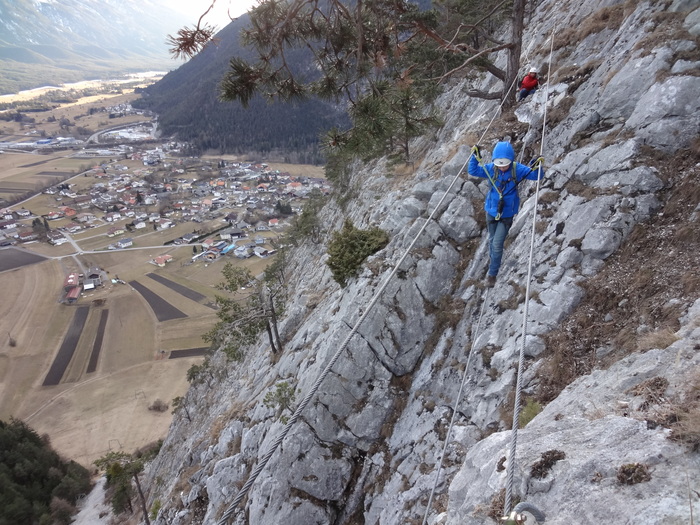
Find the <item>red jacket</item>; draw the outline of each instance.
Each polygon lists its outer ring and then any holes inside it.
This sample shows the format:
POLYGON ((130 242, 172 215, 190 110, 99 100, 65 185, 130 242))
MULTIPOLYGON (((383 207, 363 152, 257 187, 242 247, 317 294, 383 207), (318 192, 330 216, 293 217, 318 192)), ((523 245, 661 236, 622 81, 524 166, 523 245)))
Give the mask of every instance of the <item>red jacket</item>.
POLYGON ((539 83, 537 76, 531 76, 528 74, 522 80, 520 88, 522 89, 531 90, 537 88, 539 83))

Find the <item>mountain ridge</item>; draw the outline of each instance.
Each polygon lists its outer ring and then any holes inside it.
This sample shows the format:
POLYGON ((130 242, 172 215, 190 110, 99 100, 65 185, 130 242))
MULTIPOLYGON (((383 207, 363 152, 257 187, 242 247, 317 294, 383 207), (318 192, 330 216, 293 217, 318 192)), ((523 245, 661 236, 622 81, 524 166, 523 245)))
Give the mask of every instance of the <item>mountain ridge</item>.
MULTIPOLYGON (((219 84, 233 55, 252 60, 253 52, 241 46, 238 41, 241 30, 249 23, 249 15, 243 15, 221 30, 212 42, 193 58, 165 76, 158 82, 144 89, 141 100, 135 102, 135 106, 151 110, 159 115, 159 125, 163 133, 194 144, 198 153, 207 152, 245 154, 256 156, 266 160, 281 160, 304 164, 321 164, 324 158, 319 150, 319 135, 334 126, 347 126, 347 118, 343 106, 315 99, 296 102, 267 101, 260 95, 255 96, 246 109, 238 102, 224 102, 219 99, 219 84)), ((311 54, 305 50, 293 50, 285 57, 289 62, 297 65, 308 63, 311 54)))
POLYGON ((176 11, 165 0, 146 0, 137 3, 108 0, 67 0, 60 2, 35 2, 28 0, 0 0, 0 93, 12 93, 49 84, 59 84, 147 70, 170 70, 173 66, 166 42, 167 35, 176 33, 179 28, 191 23, 187 16, 176 11))

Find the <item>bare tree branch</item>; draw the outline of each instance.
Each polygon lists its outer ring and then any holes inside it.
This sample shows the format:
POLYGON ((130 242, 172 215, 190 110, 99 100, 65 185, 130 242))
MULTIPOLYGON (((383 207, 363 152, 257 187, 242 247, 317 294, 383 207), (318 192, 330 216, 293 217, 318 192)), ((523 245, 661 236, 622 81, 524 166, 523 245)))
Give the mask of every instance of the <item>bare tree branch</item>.
POLYGON ((501 94, 497 92, 487 92, 479 90, 470 90, 465 93, 471 97, 489 100, 500 100, 501 94))
MULTIPOLYGON (((446 78, 463 69, 475 60, 489 53, 512 47, 512 44, 501 44, 503 45, 485 49, 468 58, 461 65, 442 75, 434 80, 442 81, 446 78)), ((482 66, 487 69, 499 79, 503 80, 505 76, 505 72, 494 66, 490 67, 487 65, 482 66)))

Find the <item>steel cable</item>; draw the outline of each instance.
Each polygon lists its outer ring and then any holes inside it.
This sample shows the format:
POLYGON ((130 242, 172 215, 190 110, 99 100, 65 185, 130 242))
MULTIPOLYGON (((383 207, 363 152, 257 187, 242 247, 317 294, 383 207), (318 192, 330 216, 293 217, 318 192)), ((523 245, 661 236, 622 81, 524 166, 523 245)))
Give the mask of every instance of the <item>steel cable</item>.
MULTIPOLYGON (((522 380, 524 361, 524 353, 526 341, 528 311, 532 270, 532 266, 536 228, 537 209, 542 169, 541 162, 538 168, 538 176, 536 185, 531 234, 526 285, 521 342, 519 354, 516 385, 510 448, 510 454, 507 465, 507 478, 504 511, 504 515, 508 515, 511 509, 517 441, 521 403, 522 380)), ((545 93, 543 116, 542 135, 540 146, 540 157, 543 156, 547 116, 548 88, 548 83, 545 93)), ((548 70, 548 79, 551 73, 551 59, 553 51, 554 28, 551 37, 549 65, 548 70)))

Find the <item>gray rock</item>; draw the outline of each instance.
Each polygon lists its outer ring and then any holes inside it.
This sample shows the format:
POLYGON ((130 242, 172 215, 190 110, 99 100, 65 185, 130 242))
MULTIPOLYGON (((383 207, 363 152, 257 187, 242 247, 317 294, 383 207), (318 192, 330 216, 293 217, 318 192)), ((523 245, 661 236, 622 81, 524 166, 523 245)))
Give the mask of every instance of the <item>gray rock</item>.
POLYGON ((436 191, 437 186, 437 182, 433 180, 426 180, 422 181, 415 185, 412 191, 414 197, 421 201, 430 201, 433 195, 436 191))
POLYGON ((531 317, 538 320, 546 326, 553 327, 570 314, 575 306, 580 302, 584 294, 582 289, 570 278, 565 277, 560 282, 545 289, 539 292, 538 301, 531 301, 529 308, 531 317))
POLYGON ((640 192, 646 193, 658 191, 663 187, 663 182, 655 175, 656 171, 650 167, 644 166, 640 166, 630 170, 604 174, 597 178, 592 184, 593 187, 600 188, 605 188, 622 187, 621 193, 626 194, 632 194, 640 192))
POLYGON ((471 155, 471 147, 463 145, 458 149, 457 153, 444 164, 441 169, 441 177, 451 179, 456 176, 462 171, 466 171, 466 164, 471 155))
POLYGON ((684 12, 692 10, 696 10, 698 7, 698 0, 674 0, 668 8, 669 11, 674 12, 684 12))
POLYGON ((641 195, 635 198, 635 219, 639 222, 645 221, 651 217, 653 213, 657 211, 662 205, 658 198, 653 193, 648 195, 641 195))
MULTIPOLYGON (((621 406, 620 401, 628 398, 630 389, 649 379, 660 376, 668 379, 670 386, 686 384, 689 376, 700 363, 700 356, 685 344, 678 344, 663 350, 654 350, 626 358, 607 371, 597 371, 576 381, 567 388, 519 433, 515 470, 514 494, 521 499, 535 505, 547 515, 546 523, 561 524, 588 522, 625 523, 630 509, 628 499, 635 496, 635 511, 663 517, 666 523, 682 523, 687 516, 686 478, 674 474, 678 468, 696 471, 700 466, 700 458, 688 456, 682 447, 668 439, 667 431, 661 428, 648 429, 645 421, 617 415, 621 406), (650 471, 650 480, 636 485, 620 485, 617 480, 617 471, 623 464, 644 464, 650 471), (565 455, 564 459, 554 463, 544 480, 534 480, 529 470, 547 450, 561 450, 565 455), (647 491, 659 495, 662 499, 637 497, 647 491), (593 455, 586 453, 593 445, 596 451, 593 455), (677 366, 668 367, 669 362, 678 362, 677 366)), ((487 505, 493 495, 507 483, 506 470, 497 470, 500 458, 509 456, 510 432, 502 432, 491 436, 477 444, 468 452, 462 467, 451 483, 447 523, 483 523, 478 511, 479 506, 487 505)), ((696 326, 693 333, 700 337, 700 330, 696 326)))
POLYGON ((595 258, 604 259, 608 257, 620 246, 622 239, 622 234, 617 230, 610 228, 592 228, 584 237, 581 249, 584 255, 589 255, 595 258))
POLYGON ((629 117, 632 113, 638 100, 654 85, 656 74, 661 71, 670 69, 670 63, 674 53, 669 47, 655 48, 651 53, 640 58, 632 59, 625 63, 607 84, 600 95, 600 104, 597 110, 603 119, 629 117))
POLYGON ((530 336, 526 338, 526 343, 523 350, 524 356, 530 358, 534 358, 539 356, 546 350, 546 346, 543 339, 538 336, 530 336))
POLYGON ((612 172, 618 172, 631 169, 633 162, 636 158, 639 148, 638 140, 632 139, 620 144, 614 144, 599 151, 590 156, 584 164, 575 171, 575 176, 583 182, 588 183, 595 181, 599 177, 604 174, 612 172))
POLYGON ((207 512, 211 520, 215 516, 219 509, 227 507, 232 497, 235 497, 235 484, 246 481, 248 473, 248 467, 245 458, 239 454, 234 456, 225 458, 215 463, 213 471, 211 475, 207 477, 205 484, 209 501, 207 512))
POLYGON ((698 78, 693 76, 679 76, 667 78, 663 83, 653 85, 639 100, 634 111, 630 116, 625 124, 627 128, 634 129, 637 135, 647 143, 670 153, 689 146, 696 137, 700 126, 700 99, 692 93, 697 88, 698 78))
MULTIPOLYGON (((689 13, 686 17, 683 24, 690 34, 696 37, 700 35, 700 9, 696 9, 689 13)), ((693 4, 696 8, 698 3, 694 0, 687 0, 685 4, 693 4)))
POLYGON ((569 246, 569 243, 574 240, 582 240, 593 227, 598 224, 603 223, 611 217, 618 201, 618 197, 612 196, 601 196, 585 203, 581 197, 568 197, 560 208, 560 212, 567 218, 563 231, 564 239, 563 246, 569 246), (567 209, 571 210, 567 215, 567 209))
POLYGON ((416 270, 415 283, 423 298, 428 301, 435 304, 443 297, 449 293, 453 281, 455 277, 455 267, 459 261, 459 254, 449 243, 442 243, 435 246, 432 253, 433 258, 419 261, 416 266, 416 270))
POLYGON ((458 195, 452 200, 447 209, 439 218, 439 224, 447 236, 461 244, 473 237, 480 235, 481 230, 473 216, 475 211, 470 200, 458 195))
POLYGON ((425 208, 425 204, 419 200, 414 197, 410 197, 398 203, 395 207, 395 212, 399 215, 410 219, 414 219, 420 216, 423 212, 425 208))
POLYGON ((321 500, 330 501, 338 500, 343 493, 351 472, 351 465, 347 459, 334 457, 334 452, 329 449, 315 446, 315 439, 310 432, 297 431, 286 440, 278 464, 281 467, 287 463, 287 469, 294 463, 294 469, 287 470, 289 485, 321 500))
POLYGON ((570 246, 561 251, 556 260, 556 265, 561 267, 566 270, 573 267, 578 264, 580 264, 583 258, 583 254, 576 248, 570 246))
POLYGON ((581 263, 581 275, 587 277, 591 277, 597 274, 603 266, 604 262, 601 258, 589 255, 585 255, 581 263))
POLYGON ((555 189, 560 189, 590 158, 593 155, 600 150, 599 144, 592 144, 574 150, 566 155, 564 159, 559 163, 553 165, 551 170, 557 174, 555 178, 555 189))
POLYGON ((678 60, 674 64, 671 70, 671 74, 678 75, 690 71, 700 69, 700 62, 696 61, 678 60))

